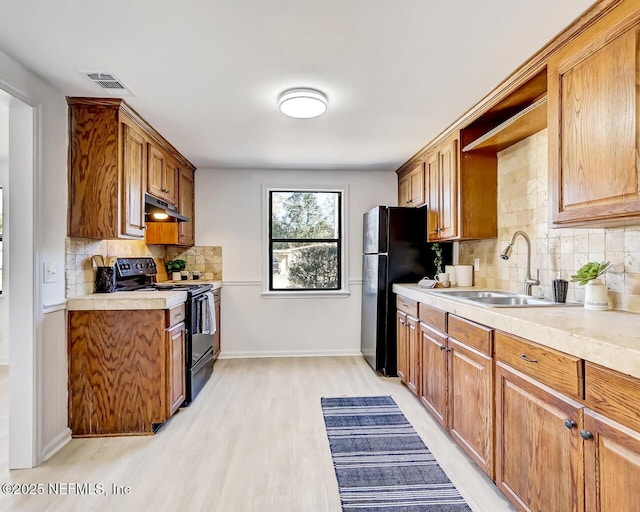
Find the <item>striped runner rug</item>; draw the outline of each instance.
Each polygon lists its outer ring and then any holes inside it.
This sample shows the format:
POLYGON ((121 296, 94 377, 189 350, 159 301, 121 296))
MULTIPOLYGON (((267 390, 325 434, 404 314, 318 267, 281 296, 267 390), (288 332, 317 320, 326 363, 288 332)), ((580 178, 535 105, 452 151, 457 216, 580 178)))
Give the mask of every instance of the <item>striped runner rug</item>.
POLYGON ((406 512, 453 512, 470 511, 469 507, 390 396, 376 397, 321 398, 321 403, 336 474, 343 511, 379 512, 383 511, 406 512))

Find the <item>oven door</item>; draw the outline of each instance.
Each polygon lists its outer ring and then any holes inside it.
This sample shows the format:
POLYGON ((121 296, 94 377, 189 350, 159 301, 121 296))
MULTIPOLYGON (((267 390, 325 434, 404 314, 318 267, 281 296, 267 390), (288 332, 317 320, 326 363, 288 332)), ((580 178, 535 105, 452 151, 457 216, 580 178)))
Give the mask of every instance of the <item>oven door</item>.
POLYGON ((186 363, 189 368, 193 368, 200 359, 207 353, 212 351, 214 335, 208 334, 202 334, 198 328, 201 324, 199 317, 202 313, 202 309, 204 305, 204 296, 200 295, 191 300, 191 307, 189 312, 191 323, 191 328, 190 332, 187 336, 187 346, 186 363))

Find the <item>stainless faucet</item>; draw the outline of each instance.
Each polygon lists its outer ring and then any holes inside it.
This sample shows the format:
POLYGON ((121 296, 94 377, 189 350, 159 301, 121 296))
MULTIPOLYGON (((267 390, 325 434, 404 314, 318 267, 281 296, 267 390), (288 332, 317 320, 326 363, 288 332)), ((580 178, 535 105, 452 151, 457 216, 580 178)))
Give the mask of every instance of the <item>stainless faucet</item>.
MULTIPOLYGON (((527 244, 527 271, 526 278, 523 284, 523 290, 525 294, 531 296, 532 294, 532 286, 540 285, 539 278, 533 279, 531 275, 531 246, 530 239, 526 233, 519 230, 514 233, 509 244, 502 252, 500 256, 502 260, 508 260, 512 252, 516 237, 519 235, 523 237, 527 244)), ((536 276, 539 277, 539 269, 536 276)))

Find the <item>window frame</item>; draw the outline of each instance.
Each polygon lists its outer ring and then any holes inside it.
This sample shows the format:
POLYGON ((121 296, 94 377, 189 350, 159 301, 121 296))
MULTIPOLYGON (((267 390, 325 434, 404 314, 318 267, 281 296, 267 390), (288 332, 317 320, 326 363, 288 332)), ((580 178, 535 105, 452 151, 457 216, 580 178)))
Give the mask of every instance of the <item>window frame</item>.
POLYGON ((350 294, 347 288, 347 242, 346 216, 347 206, 347 197, 348 191, 347 187, 307 186, 263 186, 263 213, 264 217, 263 256, 263 290, 262 295, 266 297, 309 297, 313 296, 322 297, 348 297, 350 294), (338 238, 326 239, 272 239, 272 202, 273 192, 310 193, 338 193, 338 238), (338 258, 338 286, 334 288, 273 288, 272 260, 273 252, 273 244, 279 242, 329 242, 337 244, 338 258))

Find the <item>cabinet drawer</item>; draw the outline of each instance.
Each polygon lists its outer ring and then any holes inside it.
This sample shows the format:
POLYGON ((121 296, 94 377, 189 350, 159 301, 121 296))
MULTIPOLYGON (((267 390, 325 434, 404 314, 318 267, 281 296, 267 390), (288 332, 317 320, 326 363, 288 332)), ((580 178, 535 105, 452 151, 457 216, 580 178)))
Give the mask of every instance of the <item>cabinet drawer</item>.
POLYGON ((492 356, 492 336, 493 330, 489 328, 471 321, 449 314, 448 317, 448 335, 474 348, 489 356, 492 356))
POLYGON ((171 327, 176 324, 185 320, 185 304, 181 304, 166 310, 166 318, 167 326, 171 327))
POLYGON ((419 306, 419 317, 421 321, 433 328, 445 333, 447 329, 446 322, 447 318, 447 314, 446 312, 421 303, 419 306))
POLYGON ((396 301, 397 309, 402 311, 416 318, 418 317, 418 305, 417 301, 403 297, 398 295, 396 301))
POLYGON ((581 359, 534 343, 511 335, 496 331, 495 336, 495 359, 504 362, 510 366, 570 397, 582 399, 584 382, 583 363, 581 359))
POLYGON ((589 408, 635 430, 640 431, 640 379, 625 375, 615 371, 598 366, 589 362, 585 362, 585 401, 589 408))

